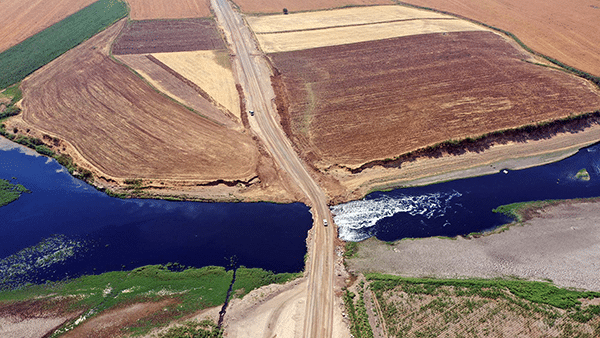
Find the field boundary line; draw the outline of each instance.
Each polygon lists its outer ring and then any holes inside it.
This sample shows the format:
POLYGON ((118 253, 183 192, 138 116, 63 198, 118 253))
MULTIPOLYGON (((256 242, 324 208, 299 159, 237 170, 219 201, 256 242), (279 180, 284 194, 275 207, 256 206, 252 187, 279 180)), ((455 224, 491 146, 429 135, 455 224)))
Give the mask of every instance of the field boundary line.
POLYGON ((442 14, 449 15, 483 26, 501 33, 511 38, 524 49, 528 52, 533 54, 533 55, 541 57, 554 64, 562 68, 572 74, 583 78, 590 81, 600 88, 600 77, 596 76, 566 64, 558 60, 534 50, 521 41, 517 36, 510 32, 502 29, 464 16, 449 12, 428 7, 420 6, 407 3, 401 1, 397 1, 397 4, 418 9, 427 10, 442 14))
POLYGON ((281 31, 265 32, 255 32, 255 34, 265 35, 274 34, 294 33, 296 32, 313 31, 324 30, 336 28, 355 27, 389 23, 409 21, 415 21, 438 20, 461 20, 458 18, 412 18, 408 19, 401 19, 380 21, 374 22, 343 25, 338 25, 332 26, 311 28, 301 29, 297 29, 281 31))
MULTIPOLYGON (((211 103, 216 106, 228 117, 232 119, 233 117, 229 110, 224 107, 219 103, 199 86, 193 82, 177 72, 150 54, 147 54, 146 58, 172 75, 184 83, 195 91, 200 95, 211 103)), ((222 123, 210 120, 221 125, 222 123)))

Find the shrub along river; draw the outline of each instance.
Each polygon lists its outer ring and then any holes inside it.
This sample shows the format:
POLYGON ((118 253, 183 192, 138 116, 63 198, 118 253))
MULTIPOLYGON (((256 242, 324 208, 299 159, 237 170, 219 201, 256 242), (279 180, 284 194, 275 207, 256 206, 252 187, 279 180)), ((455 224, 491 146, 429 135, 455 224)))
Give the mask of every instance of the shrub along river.
POLYGON ((56 161, 36 154, 27 149, 0 138, 0 178, 21 184, 32 192, 0 208, 0 286, 15 285, 25 282, 40 282, 118 270, 128 270, 144 265, 174 262, 187 266, 200 267, 209 265, 228 266, 233 256, 239 265, 261 268, 275 272, 298 272, 303 270, 307 232, 312 225, 312 215, 304 204, 238 203, 206 203, 112 198, 81 181, 74 178, 56 161))
POLYGON ((335 222, 339 228, 340 238, 349 241, 360 241, 373 236, 384 241, 393 241, 405 238, 415 238, 435 236, 454 236, 489 230, 512 221, 504 215, 493 213, 493 209, 501 205, 525 201, 595 197, 600 196, 600 145, 597 144, 580 150, 577 154, 561 161, 546 165, 515 171, 502 170, 496 174, 458 180, 421 187, 404 188, 386 192, 375 192, 368 195, 362 200, 350 202, 332 207, 335 222))

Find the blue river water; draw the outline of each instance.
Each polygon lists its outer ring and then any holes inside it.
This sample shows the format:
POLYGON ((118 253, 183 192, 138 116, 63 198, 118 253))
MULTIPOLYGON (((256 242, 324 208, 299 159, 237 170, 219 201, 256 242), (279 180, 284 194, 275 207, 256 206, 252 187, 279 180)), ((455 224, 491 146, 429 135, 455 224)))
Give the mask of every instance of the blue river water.
POLYGON ((489 230, 512 221, 504 215, 493 213, 493 209, 501 205, 525 201, 595 197, 600 196, 600 145, 593 145, 564 160, 546 165, 515 171, 501 171, 496 174, 447 182, 428 186, 397 189, 389 192, 376 192, 370 194, 361 200, 335 206, 331 208, 342 239, 350 241, 360 241, 373 236, 384 241, 393 241, 405 238, 415 238, 435 236, 454 236, 489 230), (583 181, 575 177, 576 173, 585 168, 590 176, 590 181, 583 181))
POLYGON ((33 192, 21 196, 18 200, 0 209, 0 283, 14 285, 25 282, 40 282, 118 270, 128 270, 139 266, 174 262, 188 266, 200 267, 208 265, 228 266, 231 257, 236 257, 239 265, 262 268, 276 272, 297 272, 303 270, 307 233, 312 225, 312 217, 307 206, 303 204, 239 203, 206 203, 112 198, 68 174, 65 168, 52 159, 25 153, 23 148, 1 140, 5 150, 0 150, 0 177, 21 184, 33 192))

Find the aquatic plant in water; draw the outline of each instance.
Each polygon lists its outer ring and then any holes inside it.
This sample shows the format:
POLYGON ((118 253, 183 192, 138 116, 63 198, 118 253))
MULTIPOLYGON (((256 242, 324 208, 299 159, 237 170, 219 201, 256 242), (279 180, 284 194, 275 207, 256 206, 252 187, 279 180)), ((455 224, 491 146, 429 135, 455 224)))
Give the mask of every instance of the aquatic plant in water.
POLYGON ((32 192, 20 184, 11 184, 8 180, 0 179, 0 207, 8 204, 16 200, 20 197, 22 193, 29 193, 32 192))
POLYGON ((27 283, 33 273, 50 268, 56 264, 63 263, 69 259, 74 257, 84 249, 84 243, 70 239, 63 235, 54 235, 33 246, 24 249, 14 254, 0 260, 0 289, 16 287, 27 283))

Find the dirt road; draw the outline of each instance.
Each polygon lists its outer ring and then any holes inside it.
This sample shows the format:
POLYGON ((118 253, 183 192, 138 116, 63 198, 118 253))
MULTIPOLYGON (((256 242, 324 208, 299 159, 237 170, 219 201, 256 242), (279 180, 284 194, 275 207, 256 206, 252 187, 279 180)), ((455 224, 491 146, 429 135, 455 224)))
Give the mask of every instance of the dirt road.
MULTIPOLYGON (((333 332, 334 294, 334 240, 337 234, 328 206, 325 194, 310 175, 293 149, 276 119, 277 113, 274 103, 274 93, 270 82, 271 71, 265 57, 258 48, 250 31, 239 14, 234 11, 227 0, 211 0, 211 4, 215 12, 218 23, 222 28, 235 56, 233 63, 237 78, 242 86, 246 100, 246 108, 255 112, 253 117, 249 116, 251 128, 267 146, 279 165, 292 179, 305 194, 312 209, 314 223, 309 250, 309 259, 306 267, 308 282, 306 293, 304 324, 304 332, 299 334, 303 337, 331 337, 333 332), (322 220, 326 220, 331 226, 325 227, 322 220)), ((249 336, 262 336, 263 332, 245 332, 249 336)), ((273 325, 280 323, 275 317, 268 321, 273 325)), ((290 299, 290 307, 296 302, 290 299)), ((274 332, 272 326, 268 331, 274 332)), ((276 313, 282 313, 281 309, 276 313)))

